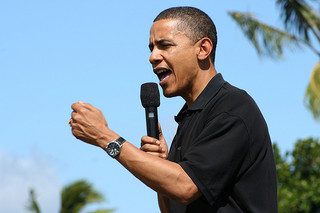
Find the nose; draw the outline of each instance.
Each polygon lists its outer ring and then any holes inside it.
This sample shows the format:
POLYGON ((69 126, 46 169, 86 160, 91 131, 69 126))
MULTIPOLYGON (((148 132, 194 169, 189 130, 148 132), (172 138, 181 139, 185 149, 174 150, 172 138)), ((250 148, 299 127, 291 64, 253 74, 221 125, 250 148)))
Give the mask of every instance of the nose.
POLYGON ((163 58, 160 51, 156 48, 154 48, 151 53, 150 57, 149 58, 149 62, 153 65, 159 64, 162 60, 163 58))

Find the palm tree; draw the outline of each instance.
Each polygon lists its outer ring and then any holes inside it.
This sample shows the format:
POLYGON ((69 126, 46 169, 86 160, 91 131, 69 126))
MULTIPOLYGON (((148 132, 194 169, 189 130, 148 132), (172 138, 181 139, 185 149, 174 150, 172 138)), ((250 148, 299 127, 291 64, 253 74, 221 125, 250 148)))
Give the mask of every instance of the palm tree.
MULTIPOLYGON (((82 210, 89 204, 101 202, 104 200, 103 195, 94 189, 91 184, 84 180, 78 180, 66 186, 62 189, 61 196, 61 204, 60 213, 78 213, 82 210)), ((27 207, 28 210, 35 213, 41 213, 38 203, 35 197, 35 192, 31 188, 30 193, 29 203, 27 207)), ((110 213, 114 211, 114 209, 99 209, 90 213, 110 213)))
MULTIPOLYGON (((228 13, 237 24, 238 24, 245 35, 253 45, 259 56, 267 56, 273 59, 280 59, 283 55, 284 48, 289 46, 294 47, 299 47, 304 46, 311 50, 316 56, 320 57, 320 50, 319 46, 320 42, 320 15, 314 8, 316 5, 319 9, 319 1, 309 0, 309 4, 306 0, 276 0, 275 3, 280 9, 280 17, 284 25, 284 29, 279 29, 262 22, 255 18, 253 14, 244 12, 237 12, 233 11, 228 13)), ((312 113, 316 120, 320 121, 320 59, 315 64, 310 77, 310 81, 305 92, 305 104, 312 113)))
POLYGON ((35 193, 33 189, 31 189, 29 193, 30 194, 29 203, 27 207, 28 210, 35 213, 41 213, 40 208, 36 199, 36 197, 35 193))

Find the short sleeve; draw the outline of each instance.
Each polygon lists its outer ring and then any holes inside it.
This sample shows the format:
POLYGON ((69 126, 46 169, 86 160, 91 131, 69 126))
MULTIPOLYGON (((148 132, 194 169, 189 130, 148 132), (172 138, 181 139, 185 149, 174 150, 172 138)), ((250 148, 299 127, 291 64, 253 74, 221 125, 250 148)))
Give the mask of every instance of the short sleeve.
POLYGON ((212 205, 224 195, 236 181, 243 162, 249 151, 249 135, 245 124, 241 118, 225 113, 221 113, 208 121, 203 130, 186 152, 181 162, 179 163, 181 166, 194 182, 207 200, 212 205))

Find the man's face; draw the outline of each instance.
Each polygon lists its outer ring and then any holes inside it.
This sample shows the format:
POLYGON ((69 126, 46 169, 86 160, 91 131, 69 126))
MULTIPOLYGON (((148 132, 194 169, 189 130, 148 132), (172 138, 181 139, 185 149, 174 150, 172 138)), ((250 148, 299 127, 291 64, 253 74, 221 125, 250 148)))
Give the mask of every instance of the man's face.
POLYGON ((150 32, 149 46, 151 53, 149 60, 152 65, 154 73, 157 75, 160 81, 159 83, 163 89, 163 93, 166 97, 181 96, 186 98, 192 94, 195 85, 194 83, 197 78, 198 68, 197 51, 199 50, 192 40, 183 33, 177 30, 178 20, 167 19, 154 22, 150 32))

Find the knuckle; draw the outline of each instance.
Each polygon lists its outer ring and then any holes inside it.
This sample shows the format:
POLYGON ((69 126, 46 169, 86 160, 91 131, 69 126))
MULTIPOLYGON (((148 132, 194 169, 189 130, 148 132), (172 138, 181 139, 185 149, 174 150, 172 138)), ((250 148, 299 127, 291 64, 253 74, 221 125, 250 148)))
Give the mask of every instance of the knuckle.
POLYGON ((74 121, 75 122, 79 119, 79 115, 76 113, 74 113, 72 117, 72 118, 74 121))
POLYGON ((80 107, 78 111, 81 113, 83 113, 87 110, 83 107, 81 107, 81 109, 80 107))

